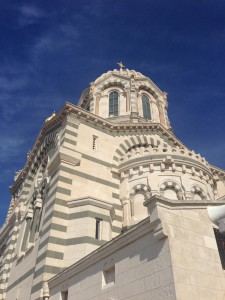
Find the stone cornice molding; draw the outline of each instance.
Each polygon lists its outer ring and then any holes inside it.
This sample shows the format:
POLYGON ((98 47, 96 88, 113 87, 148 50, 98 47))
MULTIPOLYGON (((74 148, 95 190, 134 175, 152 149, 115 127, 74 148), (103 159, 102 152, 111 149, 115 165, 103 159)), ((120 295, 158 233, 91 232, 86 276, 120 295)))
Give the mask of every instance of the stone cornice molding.
POLYGON ((168 226, 164 216, 164 213, 162 213, 162 209, 173 210, 186 209, 184 210, 191 209, 189 210, 198 209, 207 209, 208 205, 218 206, 225 203, 225 201, 198 200, 171 200, 158 195, 153 195, 153 196, 147 199, 144 203, 144 204, 148 209, 150 217, 150 222, 152 222, 155 224, 154 227, 153 232, 154 230, 154 236, 156 239, 160 239, 165 237, 168 236, 167 232, 167 228, 168 226))
MULTIPOLYGON (((112 172, 118 172, 122 174, 123 174, 123 178, 124 178, 130 174, 130 170, 142 167, 148 167, 150 168, 150 172, 154 172, 155 169, 159 164, 162 172, 166 171, 164 167, 165 163, 164 161, 166 156, 163 156, 163 153, 161 158, 157 157, 160 154, 149 154, 151 155, 141 156, 137 158, 131 159, 121 164, 119 168, 112 168, 112 172)), ((211 180, 213 175, 211 173, 209 168, 202 163, 196 160, 196 161, 180 156, 179 159, 177 156, 174 160, 170 165, 172 166, 172 171, 176 171, 178 167, 182 166, 182 173, 184 173, 188 172, 187 167, 189 167, 189 168, 193 174, 194 175, 198 175, 200 178, 205 177, 206 182, 207 181, 211 180)))
POLYGON ((225 171, 219 168, 212 165, 209 165, 210 169, 214 176, 214 180, 215 182, 221 180, 225 180, 225 171))
MULTIPOLYGON (((61 123, 68 115, 73 114, 79 119, 85 122, 90 122, 99 127, 105 130, 110 134, 128 133, 143 132, 152 132, 152 133, 156 132, 160 133, 165 137, 172 141, 176 145, 181 148, 189 150, 172 132, 164 127, 158 123, 143 122, 133 123, 113 123, 72 104, 68 102, 66 103, 60 112, 48 122, 44 124, 39 134, 31 151, 28 159, 23 169, 10 189, 12 193, 16 191, 22 183, 28 173, 34 159, 44 139, 48 132, 61 123)), ((219 169, 211 165, 212 170, 216 173, 222 174, 225 178, 225 171, 219 169)))
POLYGON ((67 202, 67 204, 69 208, 78 207, 86 205, 89 205, 108 210, 110 213, 111 220, 114 220, 115 218, 115 209, 113 204, 102 200, 100 199, 89 196, 85 197, 84 197, 71 200, 67 202))
POLYGON ((123 123, 125 124, 117 123, 112 123, 108 120, 102 118, 70 103, 66 101, 66 103, 60 112, 54 117, 49 121, 43 125, 39 134, 29 155, 28 159, 23 169, 10 189, 13 194, 17 190, 24 180, 30 169, 32 165, 34 159, 40 147, 49 131, 52 130, 64 120, 68 115, 73 114, 79 119, 83 120, 85 122, 90 122, 99 127, 105 130, 109 133, 134 133, 139 131, 144 132, 159 132, 166 137, 174 142, 178 147, 185 148, 184 144, 180 141, 168 130, 158 123, 143 122, 135 123, 123 123))
POLYGON ((51 161, 48 166, 48 171, 50 176, 53 174, 58 167, 60 163, 64 163, 70 165, 75 166, 79 164, 82 157, 82 154, 78 152, 65 148, 62 147, 58 149, 58 150, 54 155, 51 161))
POLYGON ((157 195, 153 195, 153 196, 146 200, 144 205, 147 206, 151 204, 156 205, 173 210, 182 209, 205 209, 209 206, 208 205, 218 206, 222 204, 225 204, 225 199, 218 200, 214 201, 210 200, 171 200, 161 196, 157 195))

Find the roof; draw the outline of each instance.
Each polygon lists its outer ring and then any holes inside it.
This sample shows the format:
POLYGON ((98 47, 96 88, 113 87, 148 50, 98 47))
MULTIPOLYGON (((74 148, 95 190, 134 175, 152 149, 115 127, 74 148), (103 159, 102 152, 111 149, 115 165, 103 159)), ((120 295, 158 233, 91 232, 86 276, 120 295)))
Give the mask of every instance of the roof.
POLYGON ((121 75, 126 77, 130 77, 132 76, 137 79, 141 79, 146 78, 144 79, 149 79, 149 78, 145 76, 139 72, 138 72, 134 70, 124 69, 119 69, 121 70, 113 69, 115 70, 111 70, 105 73, 104 73, 95 80, 94 83, 97 83, 102 80, 109 75, 121 75))

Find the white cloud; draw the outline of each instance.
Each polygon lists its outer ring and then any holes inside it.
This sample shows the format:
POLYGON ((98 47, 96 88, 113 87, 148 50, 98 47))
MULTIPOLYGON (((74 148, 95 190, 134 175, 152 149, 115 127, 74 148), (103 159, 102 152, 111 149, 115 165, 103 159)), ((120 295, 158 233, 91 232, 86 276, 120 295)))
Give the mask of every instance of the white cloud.
POLYGON ((69 49, 72 44, 77 44, 79 39, 79 32, 75 26, 66 24, 62 24, 55 28, 38 37, 32 48, 31 52, 32 54, 32 58, 36 63, 38 59, 39 60, 42 55, 46 53, 58 51, 62 51, 62 49, 69 49))
POLYGON ((27 81, 27 78, 23 77, 18 77, 13 79, 13 80, 9 78, 2 76, 0 76, 0 88, 2 91, 6 90, 6 91, 10 90, 11 91, 17 90, 22 88, 26 85, 27 81))
POLYGON ((18 21, 20 26, 24 26, 32 24, 39 22, 40 19, 46 16, 44 12, 40 9, 33 5, 26 5, 18 7, 20 14, 18 21))
POLYGON ((34 6, 22 6, 20 9, 21 12, 24 16, 29 17, 39 18, 43 16, 43 12, 38 8, 34 6))

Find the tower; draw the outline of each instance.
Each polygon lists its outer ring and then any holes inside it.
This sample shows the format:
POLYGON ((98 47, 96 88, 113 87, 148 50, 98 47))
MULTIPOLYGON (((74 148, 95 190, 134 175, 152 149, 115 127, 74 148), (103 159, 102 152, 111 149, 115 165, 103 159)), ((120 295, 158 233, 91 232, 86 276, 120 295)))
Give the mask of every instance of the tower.
MULTIPOLYGON (((71 270, 71 265, 75 264, 74 268, 86 263, 86 277, 90 276, 89 270, 94 262, 89 262, 106 249, 111 249, 121 241, 127 250, 134 243, 143 251, 142 231, 151 235, 151 257, 155 264, 159 256, 165 252, 166 270, 157 269, 157 276, 162 279, 169 272, 170 286, 166 291, 171 300, 175 292, 168 292, 178 290, 185 283, 177 281, 179 272, 183 275, 188 272, 187 266, 180 267, 177 257, 183 241, 182 233, 185 233, 193 250, 193 242, 197 248, 198 243, 195 239, 193 226, 190 234, 187 227, 193 225, 198 233, 198 238, 206 241, 202 248, 211 248, 213 231, 210 220, 206 219, 206 208, 208 204, 217 205, 224 203, 225 187, 225 172, 211 165, 200 155, 189 149, 176 138, 171 128, 167 113, 168 106, 166 93, 161 91, 149 78, 135 71, 122 68, 101 75, 82 93, 77 106, 67 102, 60 112, 48 118, 42 128, 22 170, 16 177, 11 189, 12 199, 6 221, 0 233, 1 243, 1 299, 27 299, 42 299, 45 295, 47 281, 54 286, 52 299, 60 299, 55 296, 58 292, 55 283, 71 270), (131 234, 136 238, 129 242, 131 234), (202 222, 202 228, 198 232, 198 228, 202 222), (156 247, 161 247, 157 254, 156 247)), ((108 278, 115 278, 117 270, 115 266, 120 254, 116 255, 103 270, 105 286, 112 281, 108 278)), ((152 299, 156 299, 164 289, 164 284, 158 286, 152 299)), ((61 297, 68 297, 68 290, 61 290, 61 297)), ((224 282, 222 272, 218 271, 220 283, 224 282)), ((195 260, 202 264, 200 251, 195 260)), ((213 253, 218 260, 217 248, 213 253)), ((220 286, 218 294, 223 292, 220 286)))

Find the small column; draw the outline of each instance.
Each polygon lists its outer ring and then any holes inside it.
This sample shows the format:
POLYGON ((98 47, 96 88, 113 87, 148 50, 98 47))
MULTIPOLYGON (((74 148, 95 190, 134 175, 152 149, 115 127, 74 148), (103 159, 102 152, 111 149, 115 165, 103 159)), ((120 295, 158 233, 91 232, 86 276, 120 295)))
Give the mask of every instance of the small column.
POLYGON ((21 247, 21 251, 25 252, 28 239, 31 223, 33 216, 33 210, 31 209, 29 209, 26 217, 26 226, 24 234, 23 242, 21 247))
POLYGON ((131 112, 137 112, 136 94, 135 85, 134 79, 134 75, 132 75, 131 80, 130 98, 131 104, 131 112))
POLYGON ((121 201, 123 208, 123 227, 125 227, 129 225, 130 214, 129 213, 129 199, 125 198, 122 198, 121 201))
POLYGON ((99 115, 99 105, 100 97, 101 97, 100 93, 96 93, 95 102, 95 114, 98 115, 99 115))
POLYGON ((165 127, 166 127, 166 123, 164 113, 163 107, 161 103, 157 101, 156 103, 158 108, 159 113, 160 123, 165 127))
POLYGON ((186 191, 186 200, 193 200, 193 195, 191 191, 186 191))
POLYGON ((126 88, 128 89, 125 89, 126 97, 126 112, 129 112, 130 110, 130 89, 126 88))
POLYGON ((131 217, 134 217, 134 198, 133 196, 130 200, 130 207, 131 217))

